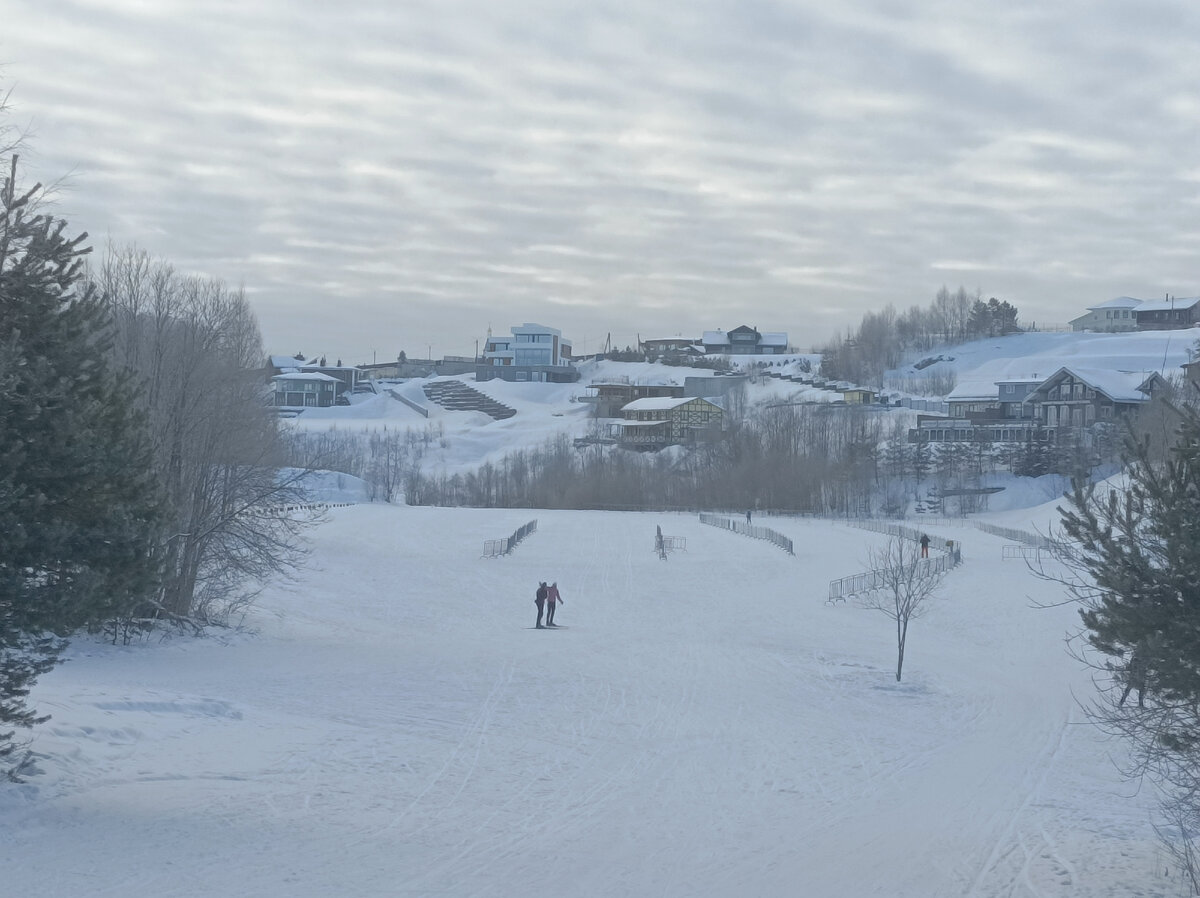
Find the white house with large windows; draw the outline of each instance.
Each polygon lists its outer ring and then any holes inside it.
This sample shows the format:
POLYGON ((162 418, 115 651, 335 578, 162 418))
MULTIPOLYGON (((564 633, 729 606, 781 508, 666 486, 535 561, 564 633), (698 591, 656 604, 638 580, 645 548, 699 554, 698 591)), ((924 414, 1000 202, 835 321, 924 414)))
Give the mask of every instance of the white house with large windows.
POLYGON ((562 337, 561 330, 533 323, 512 327, 510 337, 488 337, 483 350, 481 362, 476 368, 476 381, 492 380, 566 383, 578 381, 579 375, 572 362, 572 343, 562 337))
POLYGON ((1142 300, 1127 296, 1123 296, 1087 307, 1088 313, 1069 322, 1073 332, 1112 332, 1133 331, 1138 327, 1135 309, 1142 304, 1142 300))

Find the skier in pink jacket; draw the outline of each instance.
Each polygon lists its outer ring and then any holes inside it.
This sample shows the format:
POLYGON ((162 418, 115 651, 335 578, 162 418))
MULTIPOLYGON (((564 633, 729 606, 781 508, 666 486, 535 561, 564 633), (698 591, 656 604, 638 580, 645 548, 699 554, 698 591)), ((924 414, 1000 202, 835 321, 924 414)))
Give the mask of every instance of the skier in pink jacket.
POLYGON ((554 616, 557 604, 563 602, 555 581, 548 587, 546 599, 547 608, 546 623, 547 626, 558 626, 554 624, 554 616))

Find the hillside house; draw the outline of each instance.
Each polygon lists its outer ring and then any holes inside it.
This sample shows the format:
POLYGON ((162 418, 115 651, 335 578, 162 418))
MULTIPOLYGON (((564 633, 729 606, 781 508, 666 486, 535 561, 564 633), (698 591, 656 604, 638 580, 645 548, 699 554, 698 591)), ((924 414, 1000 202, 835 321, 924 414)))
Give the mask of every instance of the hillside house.
POLYGON ((358 367, 343 365, 339 359, 336 365, 327 365, 322 362, 302 364, 298 366, 297 371, 304 374, 322 374, 332 378, 337 382, 335 388, 335 401, 349 394, 364 392, 375 392, 374 384, 358 367))
POLYGON ((339 395, 337 388, 341 385, 341 381, 327 374, 315 371, 293 372, 276 375, 271 378, 274 389, 272 402, 275 407, 284 408, 329 407, 334 405, 339 395))
POLYGON ((713 354, 743 355, 752 354, 785 354, 788 346, 787 334, 781 332, 769 333, 765 332, 761 333, 755 328, 743 325, 727 332, 722 330, 705 331, 700 341, 706 353, 713 354))
POLYGON ((1114 422, 1144 407, 1149 401, 1153 392, 1166 386, 1165 378, 1156 373, 1112 371, 1063 367, 1032 390, 1025 402, 1033 407, 1032 417, 1042 426, 1052 430, 1066 428, 1086 428, 1098 422, 1114 422))
POLYGON ((724 413, 720 406, 706 399, 695 397, 665 398, 636 399, 621 410, 624 419, 619 426, 618 440, 621 447, 653 451, 671 445, 688 444, 717 438, 721 430, 724 413))
POLYGON ((957 385, 947 397, 948 412, 946 416, 919 415, 917 427, 909 431, 909 442, 1004 442, 1055 441, 1059 427, 1087 428, 1099 420, 1110 420, 1124 412, 1102 411, 1106 401, 1102 397, 1111 393, 1122 398, 1116 405, 1141 405, 1149 395, 1125 389, 1124 382, 1132 378, 1136 387, 1146 380, 1146 375, 1124 375, 1120 372, 1102 371, 1079 372, 1092 386, 1084 386, 1082 381, 1072 380, 1069 391, 1063 386, 1061 370, 1049 379, 1036 376, 966 380, 957 385), (1061 402, 1070 404, 1079 411, 1043 411, 1043 405, 1055 406, 1061 402), (1067 393, 1080 398, 1059 399, 1067 393), (1095 404, 1091 412, 1085 408, 1088 403, 1095 404))
POLYGON ((594 403, 593 416, 603 418, 614 418, 621 417, 621 410, 631 402, 646 398, 678 398, 684 396, 684 388, 678 384, 656 383, 631 383, 628 379, 619 376, 600 381, 594 381, 586 387, 587 393, 578 400, 583 402, 594 403))
POLYGON ((1126 295, 1087 307, 1089 311, 1084 315, 1074 319, 1069 323, 1073 332, 1089 332, 1106 333, 1132 331, 1138 326, 1133 312, 1143 301, 1126 295))
POLYGON ((1200 324, 1200 297, 1184 298, 1172 298, 1143 302, 1133 309, 1137 330, 1161 330, 1187 328, 1200 324))
POLYGON ((854 405, 863 405, 875 403, 877 400, 877 392, 866 388, 856 387, 849 387, 840 390, 844 400, 847 404, 854 405))
POLYGON ((510 337, 488 337, 482 355, 481 363, 475 367, 476 381, 499 379, 512 382, 535 382, 570 383, 579 380, 579 374, 572 363, 572 343, 562 338, 560 330, 533 323, 512 327, 510 337))
POLYGON ((699 339, 688 337, 676 336, 661 338, 649 338, 639 340, 639 351, 645 354, 648 359, 677 359, 700 356, 705 353, 699 339))

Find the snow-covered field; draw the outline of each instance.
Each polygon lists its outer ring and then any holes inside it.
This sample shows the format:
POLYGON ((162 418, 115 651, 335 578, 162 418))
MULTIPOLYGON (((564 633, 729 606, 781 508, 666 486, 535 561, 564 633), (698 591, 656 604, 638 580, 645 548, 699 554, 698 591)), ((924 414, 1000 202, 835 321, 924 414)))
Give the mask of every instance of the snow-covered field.
MULTIPOLYGON (((877 612, 825 602, 828 581, 865 569, 869 547, 884 538, 837 522, 760 518, 796 541, 797 555, 677 515, 417 508, 364 504, 335 510, 315 534, 311 563, 295 580, 266 590, 239 633, 118 648, 78 640, 64 665, 39 681, 32 702, 54 718, 34 731, 38 773, 21 786, 0 786, 0 898, 11 896, 842 896, 1089 898, 1187 895, 1155 838, 1153 794, 1116 774, 1121 744, 1104 741, 1078 709, 1095 688, 1063 644, 1078 618, 1056 587, 1001 556, 1002 541, 972 528, 933 533, 962 541, 965 559, 910 633, 904 680, 896 684, 893 624, 877 612), (566 601, 559 631, 534 630, 533 589, 541 579, 558 581, 566 601), (509 558, 481 559, 483 540, 505 537, 533 517, 539 528, 509 558), (652 551, 655 528, 687 540, 687 550, 661 562, 652 551)), ((429 470, 461 471, 560 434, 587 434, 590 406, 577 400, 592 379, 683 380, 685 369, 589 362, 578 385, 469 383, 519 411, 506 421, 431 406, 428 420, 387 395, 300 416, 292 425, 307 430, 429 429, 429 470)), ((1062 364, 1165 371, 1187 360, 1192 334, 1122 335, 1029 334, 957 347, 925 371, 1050 373, 1062 364)), ((1007 478, 987 520, 1045 532, 1055 518, 1046 483, 1007 478)), ((794 383, 762 379, 749 387, 749 403, 836 398, 794 383)), ((334 474, 322 479, 318 499, 354 502, 365 495, 357 480, 334 474)), ((420 380, 396 388, 423 403, 420 380)))
MULTIPOLYGON (((39 775, 0 790, 0 894, 18 896, 914 896, 1171 896, 1187 894, 1155 841, 1151 790, 1119 780, 1111 756, 1121 750, 1084 723, 1076 702, 1094 687, 1063 645, 1077 618, 1072 607, 1037 608, 1061 592, 1001 555, 1002 541, 975 529, 932 530, 962 541, 965 559, 911 630, 903 683, 896 684, 893 624, 875 611, 825 603, 828 580, 864 569, 868 547, 884 538, 837 522, 762 518, 796 541, 796 556, 683 515, 416 508, 362 505, 334 510, 317 532, 311 564, 294 583, 269 589, 246 622, 252 631, 203 640, 177 639, 125 648, 78 641, 65 665, 40 680, 33 699, 54 718, 35 731, 39 775), (565 599, 559 631, 535 631, 532 592, 541 579, 558 581, 565 599), (483 540, 505 536, 534 517, 539 528, 507 558, 481 559, 483 540), (687 539, 687 550, 662 561, 652 551, 655 528, 687 539)), ((1050 510, 1028 509, 1024 521, 1043 527, 1050 510)))

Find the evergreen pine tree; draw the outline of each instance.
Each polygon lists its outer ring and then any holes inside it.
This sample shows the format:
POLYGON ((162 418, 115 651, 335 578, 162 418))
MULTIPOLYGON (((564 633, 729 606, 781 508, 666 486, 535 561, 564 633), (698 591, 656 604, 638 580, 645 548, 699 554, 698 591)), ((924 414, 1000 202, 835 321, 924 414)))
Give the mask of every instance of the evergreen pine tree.
MULTIPOLYGON (((1087 595, 1082 615, 1090 645, 1107 656, 1125 659, 1140 645, 1153 672, 1145 692, 1164 705, 1200 705, 1200 416, 1188 411, 1180 428, 1180 439, 1164 461, 1155 463, 1148 457, 1144 443, 1131 442, 1128 452, 1129 482, 1125 490, 1096 495, 1095 488, 1077 481, 1063 518, 1063 530, 1078 547, 1074 562, 1096 586, 1087 595)), ((1200 731, 1173 733, 1172 742, 1200 745, 1200 731)))
MULTIPOLYGON (((0 345, 3 349, 0 392, 0 728, 30 726, 39 720, 24 702, 35 679, 53 666, 71 631, 128 613, 156 583, 155 546, 158 509, 145 431, 132 406, 127 381, 111 372, 107 361, 109 328, 103 305, 82 280, 83 236, 65 237, 66 223, 38 210, 39 186, 19 193, 16 186, 17 162, 15 157, 0 189, 0 345)), ((13 731, 0 729, 0 759, 14 752, 13 731)))
POLYGON ((1133 776, 1148 772, 1162 788, 1164 813, 1171 825, 1161 830, 1169 851, 1178 859, 1194 887, 1200 888, 1196 834, 1200 829, 1200 474, 1200 414, 1185 409, 1175 443, 1165 459, 1157 460, 1148 440, 1130 441, 1127 447, 1128 485, 1123 489, 1097 488, 1078 478, 1063 514, 1063 529, 1073 544, 1068 559, 1077 579, 1067 584, 1081 603, 1086 642, 1105 658, 1111 687, 1092 708, 1092 719, 1107 731, 1122 738, 1131 750, 1133 776), (1138 690, 1137 701, 1125 701, 1132 689, 1138 690))

